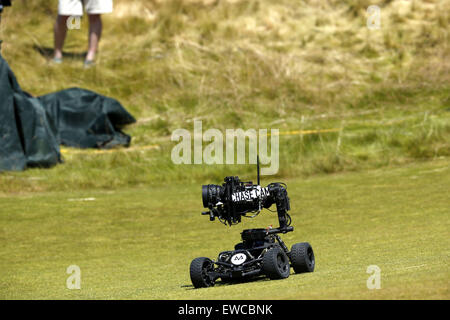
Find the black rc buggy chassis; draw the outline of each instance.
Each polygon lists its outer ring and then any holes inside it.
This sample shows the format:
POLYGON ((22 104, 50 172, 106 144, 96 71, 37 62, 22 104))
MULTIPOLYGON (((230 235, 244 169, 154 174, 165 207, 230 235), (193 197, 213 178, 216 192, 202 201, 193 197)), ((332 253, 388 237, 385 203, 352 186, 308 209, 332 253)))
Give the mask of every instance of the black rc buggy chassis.
POLYGON ((220 278, 222 282, 228 282, 236 280, 261 276, 265 275, 271 279, 283 279, 289 276, 291 266, 296 273, 313 272, 315 265, 315 260, 312 248, 309 243, 297 243, 293 245, 290 252, 278 234, 292 231, 294 227, 287 227, 287 230, 273 229, 250 229, 244 230, 241 234, 242 242, 235 245, 235 250, 221 252, 216 261, 210 259, 205 257, 200 257, 193 260, 190 267, 190 274, 193 285, 197 288, 214 286, 216 280, 220 278))
POLYGON ((212 222, 217 218, 223 223, 230 226, 241 222, 241 217, 255 218, 263 208, 268 209, 275 203, 279 224, 279 228, 268 228, 246 229, 241 234, 242 242, 236 244, 234 250, 221 252, 216 261, 203 257, 195 258, 190 265, 190 277, 195 288, 214 286, 216 280, 220 278, 222 282, 265 275, 271 279, 281 279, 289 277, 291 267, 298 273, 313 272, 315 267, 315 259, 313 250, 310 244, 306 242, 293 244, 290 252, 278 234, 290 232, 294 229, 290 224, 292 220, 288 212, 290 208, 290 202, 287 192, 287 185, 279 182, 271 183, 265 188, 260 186, 259 157, 257 157, 257 185, 250 182, 243 182, 237 177, 230 176, 225 178, 223 185, 202 185, 202 192, 203 207, 210 209, 202 214, 209 216, 212 222))

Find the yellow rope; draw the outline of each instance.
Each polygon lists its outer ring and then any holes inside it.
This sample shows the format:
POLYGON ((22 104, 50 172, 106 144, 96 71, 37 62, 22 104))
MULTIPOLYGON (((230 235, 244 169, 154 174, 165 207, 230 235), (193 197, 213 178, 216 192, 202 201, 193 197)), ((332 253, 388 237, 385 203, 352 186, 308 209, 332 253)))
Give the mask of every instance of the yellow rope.
MULTIPOLYGON (((119 152, 131 152, 136 151, 157 150, 161 149, 159 144, 153 144, 155 145, 141 146, 137 146, 126 148, 99 149, 80 149, 64 147, 60 148, 61 153, 69 155, 74 154, 105 154, 119 152)), ((322 133, 337 132, 341 129, 337 128, 333 128, 331 129, 304 130, 282 131, 277 134, 278 135, 304 135, 322 133)), ((268 133, 269 137, 271 134, 269 131, 268 133)))
MULTIPOLYGON (((282 131, 277 134, 279 135, 304 135, 322 133, 333 132, 337 132, 341 130, 338 128, 332 128, 330 129, 326 129, 308 130, 300 130, 286 131, 282 131)), ((271 133, 268 133, 268 135, 271 135, 271 133)))
POLYGON ((78 149, 65 147, 61 147, 60 150, 62 154, 105 154, 117 152, 127 152, 140 151, 151 150, 160 149, 160 145, 156 144, 154 145, 142 146, 138 146, 126 148, 101 149, 78 149))

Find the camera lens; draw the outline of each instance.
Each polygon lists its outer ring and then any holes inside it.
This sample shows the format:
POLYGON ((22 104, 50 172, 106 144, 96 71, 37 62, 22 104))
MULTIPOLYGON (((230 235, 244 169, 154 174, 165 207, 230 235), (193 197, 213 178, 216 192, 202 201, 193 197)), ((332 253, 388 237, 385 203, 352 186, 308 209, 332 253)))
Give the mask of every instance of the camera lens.
POLYGON ((216 203, 220 201, 220 192, 222 187, 218 185, 203 185, 202 188, 202 197, 203 205, 205 208, 209 208, 210 206, 214 206, 216 203))
POLYGON ((206 209, 208 206, 208 185, 203 185, 202 188, 202 197, 203 205, 206 209))

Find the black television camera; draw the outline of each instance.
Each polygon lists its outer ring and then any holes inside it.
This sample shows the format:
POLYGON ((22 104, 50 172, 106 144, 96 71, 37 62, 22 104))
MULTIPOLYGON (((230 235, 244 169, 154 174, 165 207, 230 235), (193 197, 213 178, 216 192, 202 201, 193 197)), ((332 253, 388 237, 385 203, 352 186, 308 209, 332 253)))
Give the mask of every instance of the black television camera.
POLYGON ((290 252, 278 234, 294 231, 291 225, 292 220, 289 214, 290 204, 286 183, 271 183, 266 187, 260 187, 259 157, 257 163, 258 182, 255 186, 252 182, 243 182, 236 176, 225 177, 223 185, 202 185, 202 196, 203 206, 209 210, 201 214, 209 216, 212 222, 216 218, 223 223, 230 226, 241 222, 241 217, 255 218, 263 208, 268 209, 275 203, 279 222, 279 228, 263 228, 243 230, 241 234, 242 242, 236 244, 234 250, 221 252, 218 257, 217 262, 205 257, 196 258, 192 261, 190 267, 190 275, 192 283, 196 288, 213 286, 219 277, 224 283, 232 280, 263 275, 267 276, 271 279, 280 279, 289 277, 291 266, 296 273, 313 272, 315 265, 314 253, 310 244, 306 242, 293 244, 290 252))
POLYGON ((290 204, 286 189, 285 183, 272 183, 263 188, 259 184, 255 185, 251 182, 241 182, 239 178, 231 176, 225 178, 223 186, 217 185, 202 185, 202 194, 203 206, 210 210, 202 213, 204 215, 209 215, 212 222, 216 217, 225 224, 231 225, 236 224, 241 222, 241 217, 254 217, 259 214, 263 208, 269 209, 273 204, 276 204, 280 226, 279 231, 284 233, 293 230, 293 228, 288 228, 291 222, 291 218, 287 212, 290 208, 290 204), (252 216, 247 216, 248 213, 252 213, 252 216))

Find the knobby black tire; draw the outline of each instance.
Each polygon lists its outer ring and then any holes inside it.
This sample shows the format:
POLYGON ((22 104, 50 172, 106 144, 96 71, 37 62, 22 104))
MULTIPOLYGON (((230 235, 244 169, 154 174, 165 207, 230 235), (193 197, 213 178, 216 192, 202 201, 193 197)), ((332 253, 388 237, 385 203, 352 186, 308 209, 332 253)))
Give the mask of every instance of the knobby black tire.
POLYGON ((296 273, 300 273, 313 272, 315 267, 315 259, 313 249, 309 243, 305 242, 306 243, 297 243, 292 246, 290 254, 291 261, 291 265, 296 273))
POLYGON ((264 273, 268 277, 273 280, 278 279, 283 279, 289 277, 290 271, 289 259, 283 250, 280 247, 276 246, 267 251, 264 255, 262 262, 262 269, 264 273))
POLYGON ((208 272, 211 271, 213 267, 212 262, 209 258, 204 257, 200 257, 193 260, 190 265, 190 275, 192 283, 195 288, 201 288, 214 286, 214 282, 209 276, 208 272))

